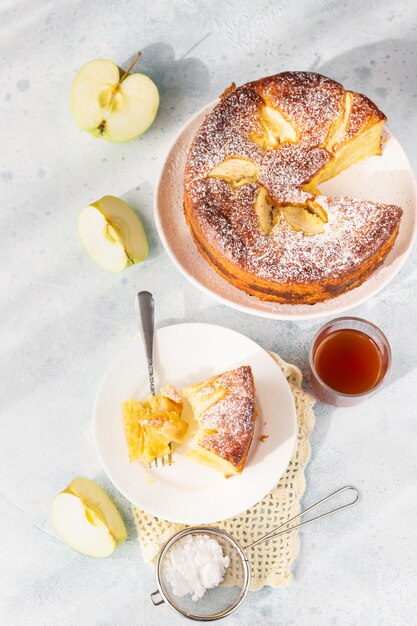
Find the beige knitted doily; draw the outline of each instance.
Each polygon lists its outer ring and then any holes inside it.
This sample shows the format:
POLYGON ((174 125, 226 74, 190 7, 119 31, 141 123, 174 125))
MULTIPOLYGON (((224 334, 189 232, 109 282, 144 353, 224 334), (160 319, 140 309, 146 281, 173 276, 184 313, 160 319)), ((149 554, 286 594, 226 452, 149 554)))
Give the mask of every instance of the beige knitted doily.
MULTIPOLYGON (((268 495, 243 514, 220 522, 214 525, 225 530, 235 537, 244 546, 300 512, 300 501, 305 489, 304 469, 310 457, 309 437, 314 425, 313 398, 301 388, 302 374, 298 368, 285 362, 276 354, 270 353, 281 368, 291 387, 295 402, 298 421, 297 447, 286 471, 277 485, 268 495)), ((285 586, 291 579, 291 567, 299 551, 299 542, 298 531, 276 538, 252 548, 250 558, 252 569, 251 590, 257 590, 266 585, 277 587, 285 586)), ((132 508, 143 555, 145 561, 154 564, 160 549, 169 538, 186 526, 161 520, 133 506, 132 508)))

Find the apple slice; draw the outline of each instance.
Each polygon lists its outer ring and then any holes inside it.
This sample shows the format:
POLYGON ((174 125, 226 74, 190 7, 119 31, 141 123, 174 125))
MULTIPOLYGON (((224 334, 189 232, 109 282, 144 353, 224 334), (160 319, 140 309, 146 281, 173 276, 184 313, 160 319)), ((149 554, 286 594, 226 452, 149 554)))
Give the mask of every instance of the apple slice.
POLYGON ((139 57, 139 52, 126 72, 121 69, 112 61, 107 59, 99 59, 91 61, 82 67, 73 81, 71 92, 71 107, 74 120, 80 128, 95 136, 114 142, 126 142, 144 133, 152 124, 156 116, 159 105, 159 92, 153 81, 145 75, 137 73, 133 74, 129 73, 139 57))
POLYGON ((95 262, 106 270, 114 272, 119 272, 131 265, 142 261, 148 256, 148 246, 146 234, 140 220, 134 211, 126 202, 114 196, 107 195, 83 209, 79 215, 78 228, 80 239, 86 251, 95 262))
POLYGON ((100 558, 109 556, 119 544, 127 539, 127 532, 123 521, 117 509, 106 493, 94 482, 86 478, 78 477, 71 482, 66 489, 53 498, 50 513, 52 522, 56 530, 65 543, 77 551, 89 556, 100 558))

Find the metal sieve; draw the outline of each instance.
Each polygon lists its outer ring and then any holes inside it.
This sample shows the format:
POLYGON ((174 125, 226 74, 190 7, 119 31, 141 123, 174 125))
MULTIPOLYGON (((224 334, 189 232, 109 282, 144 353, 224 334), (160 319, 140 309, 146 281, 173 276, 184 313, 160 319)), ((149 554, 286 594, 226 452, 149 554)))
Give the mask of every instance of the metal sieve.
POLYGON ((149 595, 155 607, 165 603, 180 615, 196 621, 212 621, 225 617, 237 609, 244 599, 249 589, 251 575, 250 564, 247 553, 249 549, 265 541, 295 530, 301 527, 342 510, 350 507, 357 503, 359 496, 357 489, 351 486, 345 486, 332 493, 259 538, 250 544, 244 547, 228 533, 218 528, 202 526, 187 528, 175 534, 164 546, 160 552, 156 566, 156 574, 158 590, 149 595), (229 557, 230 564, 220 585, 207 591, 201 599, 194 601, 189 593, 181 598, 174 595, 165 573, 167 560, 171 550, 178 541, 189 535, 208 535, 216 539, 223 551, 224 555, 229 557), (327 501, 346 491, 353 491, 354 499, 349 502, 293 526, 286 527, 292 522, 327 501))

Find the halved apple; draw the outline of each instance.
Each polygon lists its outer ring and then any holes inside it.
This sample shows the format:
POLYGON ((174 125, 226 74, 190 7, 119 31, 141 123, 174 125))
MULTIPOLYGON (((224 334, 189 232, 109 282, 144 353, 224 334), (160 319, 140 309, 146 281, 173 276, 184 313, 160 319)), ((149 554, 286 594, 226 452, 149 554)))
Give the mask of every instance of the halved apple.
POLYGON ((143 261, 148 256, 148 246, 146 234, 139 218, 131 207, 118 197, 107 195, 83 209, 79 215, 78 228, 80 239, 86 251, 97 264, 109 271, 118 272, 135 263, 143 261))
POLYGON ((74 479, 66 489, 54 497, 51 505, 50 514, 52 522, 57 532, 66 544, 79 552, 89 556, 100 558, 109 556, 127 537, 125 525, 117 509, 111 500, 101 487, 89 479, 79 477, 74 479))
POLYGON ((79 127, 93 135, 114 142, 126 142, 144 133, 152 124, 156 116, 159 105, 159 93, 157 87, 149 77, 137 73, 133 74, 129 73, 139 57, 139 52, 126 72, 121 69, 112 61, 107 59, 96 59, 83 66, 74 79, 71 91, 71 106, 74 119, 79 127))

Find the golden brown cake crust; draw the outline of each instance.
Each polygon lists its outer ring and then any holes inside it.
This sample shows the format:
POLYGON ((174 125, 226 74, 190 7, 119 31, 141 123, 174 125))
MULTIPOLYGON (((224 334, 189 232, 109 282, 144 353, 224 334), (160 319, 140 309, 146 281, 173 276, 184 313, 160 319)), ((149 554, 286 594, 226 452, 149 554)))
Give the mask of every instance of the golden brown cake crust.
POLYGON ((342 119, 347 93, 350 99, 349 113, 346 124, 333 147, 335 152, 375 125, 381 125, 385 120, 384 114, 365 96, 344 90, 339 83, 315 73, 301 72, 285 72, 237 87, 222 98, 200 127, 190 148, 185 171, 184 213, 193 237, 201 253, 217 272, 237 287, 262 299, 294 304, 319 302, 338 295, 360 284, 381 264, 392 247, 398 232, 402 210, 396 206, 346 198, 329 198, 308 192, 305 187, 334 157, 325 146, 337 120, 342 119), (327 211, 328 221, 323 234, 308 236, 294 230, 281 215, 270 234, 266 235, 260 227, 254 206, 261 185, 275 205, 302 203, 313 200, 327 211), (259 112, 265 106, 276 108, 297 132, 296 141, 285 140, 273 149, 264 149, 249 137, 262 134, 259 112), (258 166, 257 180, 234 189, 222 179, 208 176, 214 168, 232 156, 250 159, 258 166))
POLYGON ((242 366, 213 378, 202 384, 183 390, 183 395, 189 398, 201 428, 206 432, 198 441, 199 446, 213 453, 221 459, 230 463, 236 473, 240 473, 243 469, 252 440, 255 426, 256 416, 255 388, 251 366, 242 366), (219 391, 224 391, 224 395, 200 414, 197 409, 199 400, 219 391))

